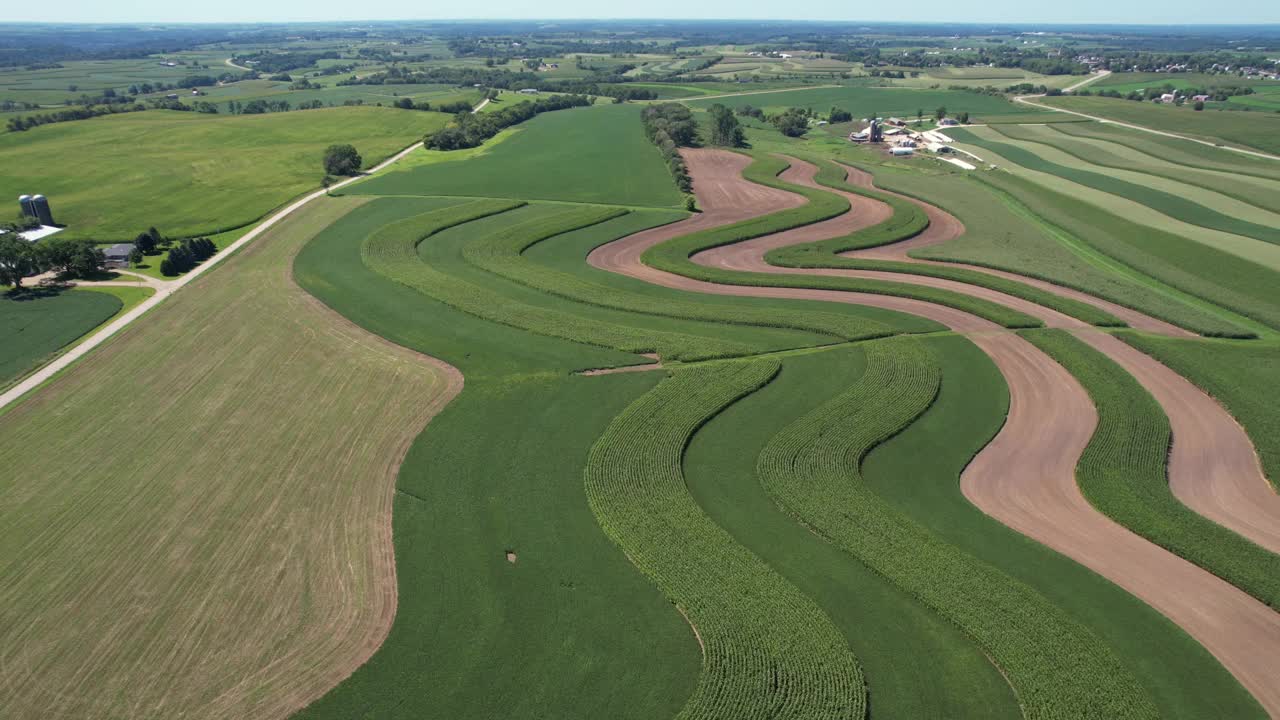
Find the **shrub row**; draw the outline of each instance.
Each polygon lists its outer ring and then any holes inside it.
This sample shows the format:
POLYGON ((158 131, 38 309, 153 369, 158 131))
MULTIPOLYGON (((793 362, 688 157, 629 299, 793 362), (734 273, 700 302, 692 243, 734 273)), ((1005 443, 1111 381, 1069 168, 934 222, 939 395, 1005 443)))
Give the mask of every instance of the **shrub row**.
POLYGON ((1068 298, 1015 281, 974 270, 916 263, 843 257, 839 253, 891 244, 912 238, 925 230, 929 224, 928 217, 918 205, 900 196, 880 191, 861 188, 847 183, 845 171, 834 163, 824 160, 812 160, 820 168, 815 178, 820 184, 885 202, 893 209, 893 217, 847 236, 775 249, 766 255, 766 260, 775 265, 800 268, 837 268, 888 272, 929 276, 984 287, 1046 307, 1097 326, 1123 327, 1125 323, 1109 313, 1090 304, 1068 298))
MULTIPOLYGON (((880 323, 865 318, 826 312, 798 312, 793 308, 764 308, 705 303, 682 300, 678 291, 659 297, 633 292, 580 278, 531 261, 522 255, 527 249, 552 237, 530 234, 520 225, 489 236, 477 236, 464 244, 463 255, 472 264, 511 280, 545 292, 579 302, 620 310, 674 318, 754 326, 785 328, 819 333, 843 340, 868 339, 891 334, 891 329, 880 323)), ((590 210, 582 210, 584 219, 591 217, 590 210)))
POLYGON ((1140 383, 1106 356, 1063 331, 1033 331, 1025 337, 1060 363, 1082 383, 1093 401, 1100 420, 1077 468, 1077 479, 1084 494, 1093 505, 1125 527, 1235 585, 1272 608, 1280 609, 1280 557, 1191 510, 1172 494, 1167 481, 1166 466, 1171 439, 1170 424, 1162 409, 1140 383))
MULTIPOLYGON (((416 252, 417 245, 427 237, 448 228, 522 206, 523 201, 485 199, 425 213, 382 227, 366 238, 361 250, 364 263, 374 271, 463 312, 494 322, 572 341, 636 353, 658 352, 664 358, 688 360, 738 356, 751 353, 751 349, 743 344, 673 332, 644 329, 591 319, 555 309, 521 303, 494 290, 456 277, 424 263, 416 252)), ((510 231, 521 235, 540 239, 608 220, 625 211, 609 208, 580 208, 514 225, 510 231)))
POLYGON ((645 263, 658 269, 705 281, 731 285, 785 287, 871 293, 911 298, 953 307, 1010 328, 1040 327, 1042 323, 1036 319, 998 304, 948 291, 902 283, 839 277, 773 274, 738 271, 703 266, 692 262, 690 257, 700 251, 755 238, 822 221, 848 212, 850 205, 842 196, 821 190, 786 183, 775 177, 789 165, 786 161, 773 157, 758 157, 743 173, 748 180, 803 195, 808 201, 805 205, 676 238, 647 250, 642 258, 645 263))
POLYGON ((815 603, 707 516, 687 490, 681 467, 684 449, 695 431, 718 412, 769 382, 780 368, 776 360, 711 364, 678 371, 621 413, 591 448, 584 475, 588 501, 603 530, 687 617, 703 647, 704 661, 697 687, 678 717, 687 720, 793 718, 861 719, 866 713, 866 691, 862 673, 842 634, 815 603))
POLYGON ((935 398, 943 376, 936 357, 916 339, 879 341, 866 346, 867 370, 853 387, 776 434, 760 455, 757 469, 763 485, 784 510, 945 617, 975 639, 1008 678, 1028 719, 1098 719, 1155 718, 1159 713, 1145 691, 1097 636, 1070 618, 1035 590, 937 537, 874 493, 862 480, 859 467, 867 453, 924 414, 935 398))

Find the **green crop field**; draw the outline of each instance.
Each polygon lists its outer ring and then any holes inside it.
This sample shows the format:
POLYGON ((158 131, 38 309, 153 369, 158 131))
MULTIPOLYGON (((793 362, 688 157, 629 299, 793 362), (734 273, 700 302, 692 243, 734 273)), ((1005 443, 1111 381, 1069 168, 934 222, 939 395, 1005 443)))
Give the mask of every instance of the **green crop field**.
POLYGON ((0 387, 6 386, 59 350, 117 313, 124 305, 119 298, 106 293, 81 290, 47 291, 34 290, 26 293, 9 293, 0 295, 0 387))
MULTIPOLYGON (((562 21, 337 23, 0 26, 1 113, 50 111, 76 96, 196 74, 247 73, 197 94, 166 85, 136 99, 149 109, 0 133, 0 193, 47 195, 66 238, 118 242, 154 226, 166 237, 209 236, 221 251, 192 277, 162 277, 163 252, 115 274, 60 240, 0 245, 0 273, 29 287, 0 297, 0 716, 15 718, 677 720, 1259 720, 1280 715, 1272 656, 1280 657, 1280 558, 1269 549, 1277 510, 1262 497, 1240 512, 1234 469, 1255 461, 1280 486, 1280 241, 1280 163, 1213 144, 1274 148, 1270 86, 1203 112, 1087 96, 1034 99, 1207 140, 1156 134, 1012 101, 1004 86, 1078 83, 1091 54, 1148 65, 1179 52, 1189 65, 1259 60, 1221 29, 1183 28, 1162 33, 964 31, 832 23, 562 21), (908 117, 968 113, 972 124, 948 132, 977 168, 846 139, 856 120, 807 129, 711 107, 908 117), (324 147, 351 142, 368 168, 408 147, 394 164, 322 193, 324 147), (594 95, 594 102, 503 126, 525 89, 594 95), (474 103, 492 98, 474 117, 388 107, 398 100, 474 103), (307 111, 237 114, 231 104, 260 100, 334 104, 307 111), (693 112, 639 117, 655 100, 617 99, 618 89, 648 90, 693 112), (421 139, 455 122, 468 149, 426 150, 421 139), (218 114, 156 109, 173 95, 218 106, 218 114), (1186 496, 1186 477, 1202 483, 1217 505, 1186 496), (1196 443, 1184 427, 1240 442, 1196 443), (115 318, 128 321, 107 339, 93 334, 115 318)), ((1114 73, 1094 85, 1121 90, 1171 78, 1186 88, 1211 76, 1114 73)))
POLYGON ((439 114, 370 107, 345 107, 292 113, 228 116, 162 111, 151 111, 42 126, 24 132, 0 134, 0 164, 21 170, 0 175, 0 192, 9 195, 41 193, 49 197, 56 221, 70 226, 65 234, 105 241, 129 240, 152 225, 174 237, 208 234, 249 224, 290 199, 321 184, 323 149, 333 143, 352 142, 369 166, 418 140, 425 132, 441 127, 449 117, 439 114))
POLYGON ((1198 112, 1189 107, 1178 107, 1099 97, 1055 97, 1038 100, 1047 105, 1090 115, 1239 147, 1251 148, 1274 154, 1280 153, 1280 116, 1274 113, 1206 110, 1198 112))
POLYGON ((447 195, 501 197, 535 200, 556 200, 654 207, 675 207, 682 201, 658 152, 646 139, 641 128, 638 107, 623 105, 583 108, 545 113, 531 120, 489 150, 464 163, 456 163, 434 151, 421 151, 435 161, 416 166, 413 162, 377 178, 357 184, 346 192, 375 195, 447 195))
POLYGON ((1015 104, 1003 98, 968 92, 944 90, 854 86, 841 86, 780 92, 757 93, 721 98, 699 98, 684 100, 690 107, 703 108, 718 102, 729 107, 749 105, 762 108, 767 112, 776 112, 791 107, 803 107, 822 112, 838 107, 848 110, 858 118, 874 113, 879 116, 915 117, 917 109, 930 117, 938 107, 945 107, 950 115, 962 111, 971 113, 973 120, 980 122, 985 115, 1028 114, 1028 106, 1015 104))

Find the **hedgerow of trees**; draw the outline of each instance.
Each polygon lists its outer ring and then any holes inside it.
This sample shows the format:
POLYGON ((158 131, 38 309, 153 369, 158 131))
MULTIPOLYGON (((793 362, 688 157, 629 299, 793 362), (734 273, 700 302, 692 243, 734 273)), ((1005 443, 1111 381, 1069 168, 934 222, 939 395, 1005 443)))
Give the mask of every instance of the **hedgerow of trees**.
POLYGON ((210 257, 217 252, 216 246, 210 239, 203 238, 185 239, 179 244, 171 249, 168 256, 160 264, 161 274, 168 276, 172 276, 191 270, 200 262, 210 257))
POLYGON ((445 151, 476 147, 505 128, 528 120, 540 113, 591 105, 595 99, 585 95, 556 95, 513 105, 491 113, 480 113, 460 112, 451 124, 426 136, 424 140, 425 147, 445 151))
POLYGON ((688 107, 678 103, 662 103, 646 106, 642 112, 642 121, 647 137, 659 148, 678 187, 683 192, 692 192, 692 182, 683 159, 678 151, 679 147, 696 146, 699 142, 698 125, 688 107))

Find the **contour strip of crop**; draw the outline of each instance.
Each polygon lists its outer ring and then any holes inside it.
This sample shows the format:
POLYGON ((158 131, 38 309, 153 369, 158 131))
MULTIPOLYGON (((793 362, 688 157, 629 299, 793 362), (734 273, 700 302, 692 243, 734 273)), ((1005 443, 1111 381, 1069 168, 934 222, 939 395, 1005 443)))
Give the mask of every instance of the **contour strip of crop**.
POLYGON ((1189 224, 1274 244, 1280 244, 1280 232, 1272 228, 1226 215, 1213 209, 1157 189, 1081 168, 1069 167, 1047 160, 1039 154, 1022 146, 1021 141, 1010 139, 1009 143, 988 139, 975 134, 965 140, 977 146, 991 150, 1008 160, 1029 169, 1044 172, 1090 188, 1129 199, 1147 206, 1167 216, 1189 224))
POLYGON ((761 480, 780 506, 837 546, 844 549, 959 626, 979 643, 1009 679, 1029 720, 1097 718, 1157 718, 1157 711, 1148 695, 1099 638, 1069 618, 1039 593, 970 555, 955 549, 894 509, 862 483, 860 464, 867 453, 924 413, 934 399, 943 378, 936 357, 916 340, 874 342, 866 347, 868 365, 864 376, 851 388, 776 435, 760 455, 758 467, 761 480))
POLYGON ((1024 201, 1007 190, 983 179, 981 174, 969 177, 990 195, 989 201, 1004 203, 1013 213, 1039 225, 1063 247, 1068 263, 1061 266, 1040 263, 1050 261, 1039 256, 1019 260, 1004 252, 975 254, 967 248, 949 243, 913 250, 908 254, 914 258, 984 267, 1050 283, 1094 296, 1204 336, 1252 338, 1255 334, 1237 323, 1228 321, 1217 312, 1199 305, 1206 302, 1201 298, 1179 298, 1185 291, 1095 248, 1085 251, 1079 246, 1093 246, 1075 237, 1064 226, 1049 221, 1031 209, 1024 201), (1081 275, 1073 274, 1069 266, 1072 254, 1087 264, 1095 265, 1097 271, 1081 275), (1089 260, 1085 252, 1102 254, 1107 260, 1089 260), (1124 269, 1105 267, 1106 263, 1122 265, 1124 269))
POLYGON ((1087 390, 1099 414, 1099 423, 1077 466, 1077 480, 1088 501, 1122 525, 1228 581, 1273 608, 1280 608, 1280 557, 1190 509, 1170 492, 1166 469, 1171 437, 1169 421, 1154 398, 1133 377, 1104 355, 1062 330, 1028 331, 1026 338, 1069 370, 1087 390))
MULTIPOLYGON (((1170 233, 1133 222, 1088 203, 1055 191, 1010 173, 985 173, 974 177, 1011 195, 1050 225, 1056 226, 1122 264, 1189 294, 1275 328, 1280 328, 1280 303, 1275 300, 1274 287, 1278 274, 1257 264, 1170 233)), ((1235 337, 1253 337, 1253 333, 1205 332, 1210 336, 1235 337)))
MULTIPOLYGON (((454 226, 510 210, 526 204, 520 201, 486 199, 422 214, 382 227, 366 238, 361 248, 362 260, 373 270, 454 308, 484 319, 554 337, 636 353, 656 352, 665 357, 683 360, 705 359, 749 354, 752 350, 744 344, 678 333, 632 327, 590 319, 553 309, 517 302, 492 289, 483 287, 443 272, 423 262, 416 252, 417 245, 431 235, 454 226)), ((587 207, 573 209, 549 217, 518 224, 513 231, 533 237, 547 237, 608 220, 627 211, 614 208, 587 207)))
POLYGON ((1280 187, 1273 181, 1238 173, 1179 165, 1120 144, 1100 139, 1072 136, 1047 126, 1003 126, 999 132, 1010 138, 1031 142, 1041 142, 1088 163, 1113 169, 1138 170, 1154 176, 1181 182, 1222 194, 1263 209, 1280 211, 1280 187))
POLYGON ((827 187, 869 197, 888 204, 893 209, 893 215, 882 222, 849 235, 774 249, 765 254, 766 261, 779 266, 797 268, 835 268, 889 272, 927 276, 980 286, 1044 306, 1096 326, 1120 327, 1125 325, 1119 318, 1093 305, 1061 296, 1026 284, 976 270, 932 264, 840 256, 844 252, 888 245, 906 240, 921 233, 929 224, 928 217, 916 204, 892 194, 855 186, 845 182, 845 171, 831 161, 815 160, 819 170, 814 179, 827 187))
POLYGON ((605 532, 689 619, 703 648, 704 662, 697 688, 678 717, 684 720, 736 719, 860 719, 866 714, 866 691, 861 671, 842 634, 818 606, 708 517, 687 490, 681 467, 685 448, 696 430, 721 410, 770 381, 781 366, 775 361, 715 363, 678 371, 621 413, 591 448, 584 475, 589 504, 605 532))
POLYGON ((589 281, 530 261, 521 255, 529 248, 553 237, 545 235, 532 235, 515 226, 493 235, 473 238, 463 248, 463 257, 477 266, 511 280, 545 292, 579 302, 633 312, 676 318, 811 331, 846 340, 865 339, 887 335, 890 331, 885 325, 865 319, 827 312, 797 312, 793 309, 740 307, 725 304, 711 305, 683 300, 675 293, 659 298, 589 281))
POLYGON ((837 194, 784 182, 775 177, 788 166, 787 161, 774 157, 758 157, 742 174, 750 181, 801 195, 809 201, 804 205, 733 224, 692 233, 649 248, 642 257, 644 263, 654 268, 703 281, 729 285, 783 287, 871 293, 909 298, 956 308, 1010 328, 1029 328, 1043 326, 1039 320, 1001 305, 949 291, 903 283, 854 278, 801 275, 777 275, 739 271, 700 265, 691 261, 690 257, 701 251, 780 232, 832 218, 847 212, 850 206, 847 200, 837 194))

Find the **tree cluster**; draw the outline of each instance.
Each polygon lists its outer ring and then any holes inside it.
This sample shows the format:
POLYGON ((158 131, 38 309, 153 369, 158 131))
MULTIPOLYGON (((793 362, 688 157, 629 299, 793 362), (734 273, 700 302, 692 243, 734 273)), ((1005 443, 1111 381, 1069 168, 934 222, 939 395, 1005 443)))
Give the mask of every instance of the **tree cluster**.
POLYGON ((692 191, 692 182, 683 159, 678 151, 679 147, 695 146, 699 143, 698 125, 688 107, 678 103, 662 103, 646 106, 642 112, 642 123, 647 136, 660 150, 679 189, 686 193, 692 191))
POLYGON ((837 123, 850 122, 853 118, 852 113, 842 108, 832 107, 828 115, 828 121, 831 123, 837 123))
POLYGON ((74 278, 87 278, 102 270, 105 260, 102 250, 90 240, 80 239, 52 239, 38 243, 31 243, 18 237, 13 233, 0 234, 0 283, 21 287, 22 277, 48 271, 52 271, 63 277, 74 278))
POLYGON ((711 117, 710 134, 709 142, 713 145, 728 147, 738 147, 745 144, 744 132, 737 118, 730 109, 721 104, 717 103, 708 108, 711 117))
POLYGON ((798 137, 803 135, 808 131, 810 112, 807 108, 794 107, 769 118, 770 122, 784 135, 791 137, 798 137))
POLYGON ((216 246, 210 239, 203 238, 185 239, 179 244, 171 249, 167 258, 161 261, 160 270, 163 275, 172 276, 191 270, 200 262, 210 257, 217 252, 216 246))
POLYGON ((595 99, 584 95, 558 95, 538 99, 530 102, 522 102, 491 113, 472 114, 468 112, 459 113, 450 125, 426 136, 423 142, 427 148, 439 150, 452 150, 476 147, 505 128, 528 120, 540 113, 591 105, 595 99))
POLYGON ((317 61, 323 59, 337 59, 341 57, 337 51, 329 51, 312 53, 300 52, 280 52, 262 51, 257 53, 235 56, 232 61, 238 65, 252 65, 256 71, 272 74, 286 72, 297 69, 315 66, 317 61))

